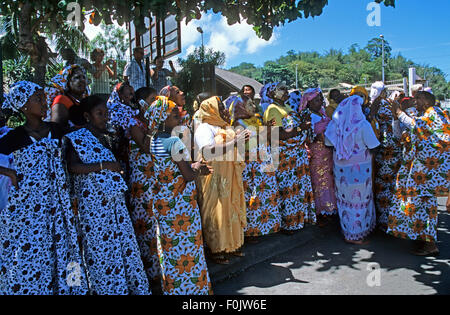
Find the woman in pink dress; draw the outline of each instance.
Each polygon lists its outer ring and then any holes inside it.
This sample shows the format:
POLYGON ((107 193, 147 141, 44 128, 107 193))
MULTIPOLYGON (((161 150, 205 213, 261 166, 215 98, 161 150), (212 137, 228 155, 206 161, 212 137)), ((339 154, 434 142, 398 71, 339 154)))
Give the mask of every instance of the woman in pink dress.
POLYGON ((303 117, 310 116, 312 126, 314 133, 314 141, 307 143, 308 154, 310 161, 310 172, 318 222, 320 226, 325 225, 329 216, 337 213, 337 205, 335 193, 335 189, 333 169, 333 149, 325 146, 325 142, 324 133, 330 120, 326 115, 323 106, 323 96, 320 89, 316 88, 307 90, 303 95, 299 109, 303 117))

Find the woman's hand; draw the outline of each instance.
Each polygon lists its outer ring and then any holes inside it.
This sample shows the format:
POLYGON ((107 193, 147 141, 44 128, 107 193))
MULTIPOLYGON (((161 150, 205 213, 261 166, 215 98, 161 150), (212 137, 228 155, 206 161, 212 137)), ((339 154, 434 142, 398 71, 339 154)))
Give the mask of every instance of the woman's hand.
POLYGON ((447 212, 450 213, 450 190, 449 192, 448 197, 446 205, 447 212))
POLYGON ((13 186, 17 189, 19 189, 18 182, 19 184, 19 178, 18 180, 17 174, 15 170, 11 170, 8 175, 8 176, 10 179, 13 186))
POLYGON ((200 175, 204 176, 209 175, 214 173, 213 168, 208 163, 203 160, 193 163, 190 167, 200 175))
POLYGON ((247 130, 239 131, 239 129, 236 133, 235 140, 236 142, 234 143, 239 143, 239 142, 244 140, 245 141, 249 140, 249 139, 251 135, 251 131, 246 129, 247 130))

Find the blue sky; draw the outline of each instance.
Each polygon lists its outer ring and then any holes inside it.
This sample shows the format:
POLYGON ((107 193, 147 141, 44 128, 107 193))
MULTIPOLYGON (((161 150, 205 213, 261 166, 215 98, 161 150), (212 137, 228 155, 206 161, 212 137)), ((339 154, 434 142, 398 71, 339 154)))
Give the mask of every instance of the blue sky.
MULTIPOLYGON (((204 31, 204 42, 206 46, 225 52, 226 56, 225 68, 236 66, 243 62, 249 62, 261 66, 265 61, 276 59, 290 50, 299 51, 316 51, 322 54, 331 48, 340 49, 346 52, 351 45, 355 43, 364 48, 369 40, 382 34, 392 47, 394 55, 401 54, 417 63, 439 67, 447 76, 450 81, 450 0, 396 0, 396 8, 381 6, 381 25, 372 27, 367 24, 367 16, 372 13, 366 9, 371 0, 329 0, 329 4, 325 7, 322 15, 318 17, 299 20, 274 29, 274 33, 270 41, 264 41, 256 36, 251 26, 244 22, 232 26, 228 26, 224 17, 219 14, 208 13, 203 15, 200 20, 194 20, 187 25, 182 22, 182 53, 170 59, 175 60, 179 57, 184 57, 196 47, 201 45, 201 35, 196 30, 199 25, 204 31)), ((92 39, 99 30, 87 24, 87 35, 92 39)))
POLYGON ((227 56, 225 68, 238 65, 242 62, 250 62, 261 66, 266 60, 273 60, 290 50, 299 51, 315 51, 323 53, 331 48, 346 50, 354 43, 364 47, 370 39, 383 34, 392 47, 394 56, 399 53, 417 63, 438 67, 447 74, 447 79, 450 79, 450 27, 449 23, 450 1, 446 0, 433 0, 430 6, 431 1, 417 0, 396 0, 396 8, 381 6, 381 25, 372 27, 367 24, 367 16, 372 12, 367 10, 367 6, 372 0, 329 0, 329 4, 325 7, 322 15, 318 17, 298 20, 280 27, 275 28, 273 38, 268 42, 258 39, 249 25, 244 23, 228 27, 222 15, 210 14, 204 15, 201 20, 192 22, 182 28, 183 49, 181 57, 192 51, 193 47, 201 45, 201 36, 195 29, 199 26, 203 27, 205 45, 225 52, 227 56))

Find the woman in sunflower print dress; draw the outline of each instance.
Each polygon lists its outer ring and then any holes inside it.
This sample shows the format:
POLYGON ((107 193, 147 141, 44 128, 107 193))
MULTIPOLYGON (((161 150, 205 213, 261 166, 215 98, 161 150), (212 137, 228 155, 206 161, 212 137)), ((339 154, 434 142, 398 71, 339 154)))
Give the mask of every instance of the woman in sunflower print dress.
POLYGON ((279 194, 275 174, 275 170, 273 167, 270 152, 270 146, 268 142, 270 138, 270 128, 264 128, 262 117, 255 111, 257 110, 251 99, 244 95, 230 97, 227 101, 231 117, 231 126, 238 126, 256 133, 250 140, 248 150, 246 150, 246 166, 243 173, 245 196, 247 207, 247 225, 244 230, 244 234, 246 238, 245 242, 257 242, 256 237, 279 232, 281 224, 281 215, 279 209, 278 202, 279 194))
POLYGON ((372 104, 378 111, 375 116, 379 124, 379 128, 380 134, 379 138, 380 144, 379 149, 374 158, 375 162, 375 175, 374 186, 377 215, 377 222, 382 230, 386 231, 387 227, 389 207, 395 184, 395 180, 401 161, 401 147, 393 132, 393 117, 390 103, 386 99, 387 95, 385 85, 381 82, 376 82, 371 86, 370 96, 372 104))
POLYGON ((0 139, 0 154, 14 155, 14 169, 0 167, 0 174, 9 177, 12 183, 7 204, 0 212, 0 294, 13 295, 50 295, 87 294, 87 284, 77 239, 74 214, 71 207, 62 158, 61 141, 63 133, 58 124, 42 122, 46 114, 46 110, 44 90, 33 82, 21 81, 12 86, 1 108, 16 112, 22 112, 26 118, 25 125, 15 128, 0 139))
POLYGON ((437 239, 438 207, 437 196, 447 197, 449 187, 450 151, 450 121, 448 115, 441 109, 435 105, 435 98, 431 93, 420 91, 415 96, 417 105, 418 117, 413 119, 400 110, 398 104, 393 103, 394 117, 410 129, 411 153, 407 155, 408 159, 403 161, 397 176, 397 180, 388 219, 388 233, 400 238, 414 240, 414 248, 412 253, 416 255, 435 255, 439 253, 436 243, 437 239))
POLYGON ((306 221, 312 224, 316 224, 316 218, 310 174, 308 156, 305 144, 307 138, 312 139, 310 119, 301 117, 288 106, 283 103, 288 100, 289 96, 286 86, 275 83, 264 86, 260 94, 274 101, 267 108, 264 114, 264 123, 274 121, 274 125, 278 127, 280 139, 278 148, 272 146, 272 156, 278 154, 279 160, 279 164, 275 172, 276 173, 278 189, 280 193, 280 209, 282 217, 281 229, 283 233, 290 235, 296 230, 302 229, 306 221))
POLYGON ((129 160, 131 173, 130 174, 130 214, 135 230, 137 239, 141 252, 144 267, 150 282, 160 281, 160 269, 157 248, 157 223, 156 218, 153 213, 153 199, 152 186, 155 180, 153 162, 150 152, 150 146, 151 130, 148 129, 148 120, 143 116, 150 105, 155 100, 156 92, 153 88, 144 87, 136 90, 136 98, 140 107, 140 114, 134 118, 137 122, 137 128, 133 127, 131 130, 130 151, 130 156, 129 160))
POLYGON ((121 168, 111 150, 111 142, 106 130, 108 119, 108 110, 106 104, 102 98, 94 95, 82 100, 81 104, 84 116, 87 122, 86 127, 66 135, 66 151, 68 170, 71 175, 72 193, 73 203, 78 213, 81 227, 80 231, 91 294, 103 295, 145 295, 150 294, 149 284, 144 269, 134 231, 126 204, 124 194, 127 189, 127 185, 121 175, 121 168))
POLYGON ((174 102, 160 96, 148 109, 146 116, 149 121, 149 129, 155 132, 151 142, 151 152, 154 164, 155 175, 154 173, 155 182, 153 186, 153 212, 157 219, 159 231, 158 239, 160 243, 158 247, 162 280, 161 287, 165 295, 205 295, 211 293, 211 286, 204 253, 201 219, 200 212, 196 200, 197 192, 194 180, 199 174, 208 174, 209 170, 206 166, 199 162, 190 165, 190 155, 180 138, 169 135, 175 127, 179 125, 181 120, 179 110, 174 102))

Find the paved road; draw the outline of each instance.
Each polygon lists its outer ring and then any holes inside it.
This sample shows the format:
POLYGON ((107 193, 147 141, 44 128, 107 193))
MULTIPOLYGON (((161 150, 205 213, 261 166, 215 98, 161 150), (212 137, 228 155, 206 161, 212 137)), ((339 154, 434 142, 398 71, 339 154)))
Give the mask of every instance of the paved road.
MULTIPOLYGON (((409 254, 409 242, 397 239, 377 231, 370 238, 370 244, 363 246, 344 244, 337 222, 325 229, 313 240, 286 253, 274 257, 267 261, 254 265, 236 277, 214 284, 214 293, 218 295, 286 295, 331 294, 396 295, 400 294, 411 295, 450 294, 450 215, 444 211, 444 207, 440 205, 438 236, 438 244, 441 254, 437 257, 419 257, 409 254)), ((439 203, 443 206, 445 199, 440 197, 439 203)))

